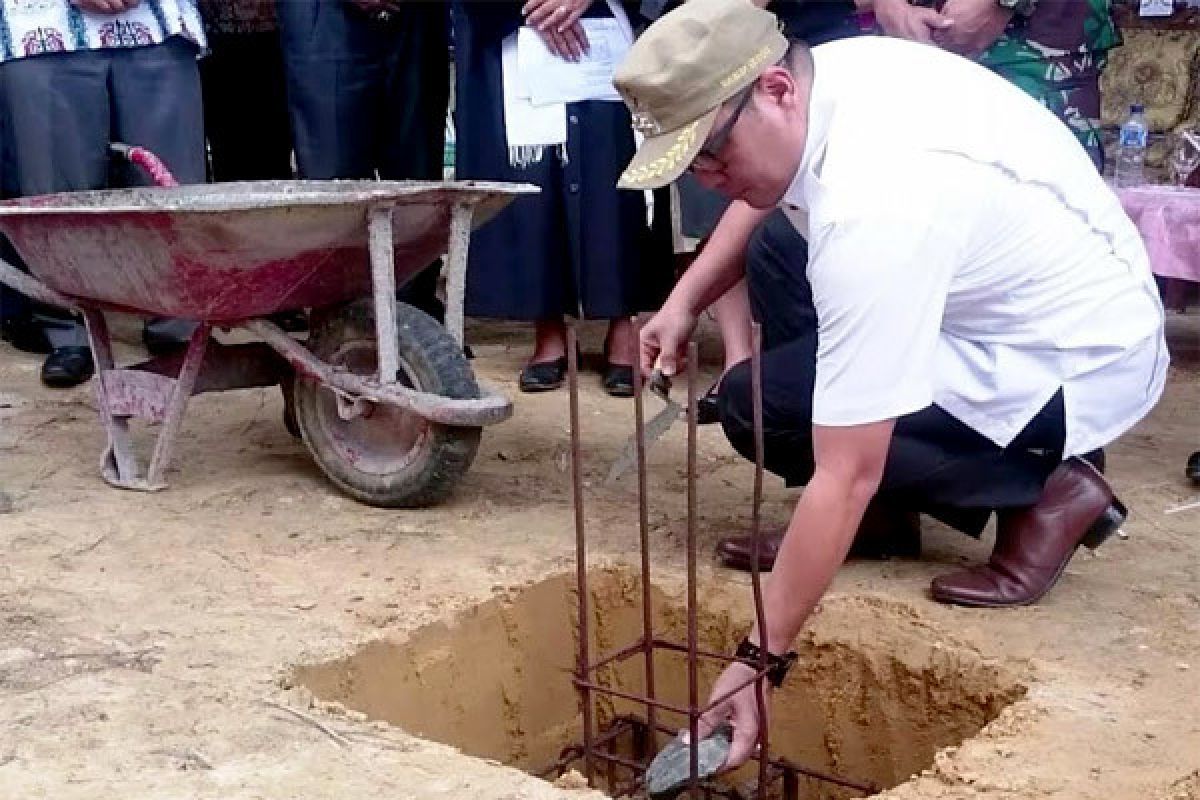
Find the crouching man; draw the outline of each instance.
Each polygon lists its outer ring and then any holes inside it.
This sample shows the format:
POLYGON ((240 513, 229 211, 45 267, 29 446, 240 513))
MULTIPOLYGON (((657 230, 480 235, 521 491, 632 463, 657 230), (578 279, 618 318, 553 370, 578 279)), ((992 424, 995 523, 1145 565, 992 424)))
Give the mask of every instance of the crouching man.
MULTIPOLYGON (((735 201, 733 222, 722 221, 709 244, 724 254, 688 271, 643 333, 641 363, 674 372, 699 313, 743 276, 736 229, 780 206, 809 245, 808 273, 773 276, 805 288, 768 292, 760 321, 810 319, 814 322, 786 342, 767 341, 762 363, 766 465, 792 485, 805 484, 765 590, 766 630, 752 630, 745 647, 767 649, 781 681, 789 646, 831 581, 870 506, 929 514, 976 534, 993 512, 999 517, 996 545, 988 564, 935 579, 932 594, 943 602, 996 607, 1033 603, 1052 587, 1079 545, 1096 546, 1119 526, 1124 512, 1100 472, 1086 460, 1145 416, 1161 395, 1167 368, 1163 313, 1138 233, 1074 136, 1048 111, 1010 83, 967 60, 925 45, 871 36, 812 47, 784 39, 773 16, 744 0, 690 0, 646 30, 618 72, 615 82, 646 139, 620 184, 639 191, 667 184, 686 170, 735 201)), ((725 377, 720 400, 722 423, 734 447, 752 456, 750 371, 744 363, 725 377)), ((706 727, 728 717, 736 728, 730 767, 749 757, 759 728, 753 687, 736 694, 705 718, 706 727)), ((734 663, 715 685, 714 698, 745 679, 751 668, 734 663)))

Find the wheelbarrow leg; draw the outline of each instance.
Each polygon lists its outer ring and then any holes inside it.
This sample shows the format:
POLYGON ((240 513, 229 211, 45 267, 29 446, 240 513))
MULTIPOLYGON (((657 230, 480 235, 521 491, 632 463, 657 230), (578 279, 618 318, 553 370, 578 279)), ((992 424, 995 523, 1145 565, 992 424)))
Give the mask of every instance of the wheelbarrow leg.
POLYGON ((121 488, 152 491, 165 488, 164 474, 169 464, 174 444, 189 400, 195 388, 212 326, 200 324, 193 333, 178 373, 174 379, 133 372, 144 376, 147 402, 130 402, 128 387, 131 371, 116 369, 106 321, 102 313, 93 309, 84 309, 83 313, 96 366, 96 388, 99 411, 108 439, 108 444, 102 460, 102 474, 108 483, 121 488), (128 421, 131 415, 162 422, 147 474, 143 477, 131 440, 128 421), (169 394, 165 410, 158 399, 169 394))
POLYGON ((101 470, 108 483, 120 486, 133 485, 142 480, 129 433, 128 418, 113 413, 105 382, 105 374, 115 368, 110 338, 103 312, 93 309, 82 309, 96 370, 95 386, 99 411, 108 439, 108 444, 102 459, 101 470))
POLYGON ((148 485, 155 488, 165 486, 163 476, 171 458, 173 447, 200 370, 212 327, 202 323, 193 331, 184 360, 180 369, 153 453, 147 477, 148 485))
POLYGON ((371 263, 378 356, 378 379, 381 384, 396 383, 399 366, 396 321, 396 294, 392 206, 370 208, 368 215, 369 249, 371 263))
POLYGON ((465 285, 472 221, 475 208, 473 204, 459 203, 453 207, 448 244, 448 251, 446 265, 446 305, 445 326, 451 335, 460 346, 465 345, 464 322, 465 285))

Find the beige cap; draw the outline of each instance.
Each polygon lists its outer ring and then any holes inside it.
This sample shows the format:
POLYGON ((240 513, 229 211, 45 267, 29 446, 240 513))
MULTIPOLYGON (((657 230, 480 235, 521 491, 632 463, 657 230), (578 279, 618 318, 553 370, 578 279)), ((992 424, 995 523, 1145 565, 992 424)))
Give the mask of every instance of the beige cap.
POLYGON ((775 16, 745 0, 689 0, 654 23, 636 41, 614 75, 614 83, 633 114, 634 126, 646 138, 617 184, 621 189, 653 189, 670 183, 686 170, 709 136, 720 105, 756 81, 763 71, 782 60, 789 46, 775 16))

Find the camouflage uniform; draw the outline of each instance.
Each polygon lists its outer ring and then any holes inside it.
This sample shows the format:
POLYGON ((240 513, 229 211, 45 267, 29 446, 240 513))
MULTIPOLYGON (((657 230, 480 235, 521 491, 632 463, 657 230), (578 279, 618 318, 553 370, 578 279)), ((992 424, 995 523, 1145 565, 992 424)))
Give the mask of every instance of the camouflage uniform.
POLYGON ((1107 51, 1121 44, 1121 38, 1111 14, 1111 0, 1040 0, 1028 20, 1017 16, 1005 32, 980 58, 980 62, 1027 92, 1061 118, 1075 134, 1099 168, 1103 168, 1103 151, 1100 128, 1100 98, 1099 79, 1107 58, 1107 51))

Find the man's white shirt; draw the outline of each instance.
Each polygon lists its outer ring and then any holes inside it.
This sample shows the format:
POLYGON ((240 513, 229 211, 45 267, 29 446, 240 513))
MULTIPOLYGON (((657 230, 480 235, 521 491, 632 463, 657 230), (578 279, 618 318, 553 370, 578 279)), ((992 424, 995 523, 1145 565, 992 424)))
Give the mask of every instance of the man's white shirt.
POLYGON ((852 426, 901 416, 935 404, 997 444, 1006 447, 1060 388, 1066 412, 1065 456, 1105 446, 1144 416, 1162 395, 1168 359, 1163 333, 1163 311, 1140 236, 1076 139, 1058 119, 1018 89, 970 61, 932 47, 893 39, 865 37, 816 46, 807 143, 801 166, 781 205, 809 242, 809 275, 820 326, 812 422, 827 426, 852 426))

